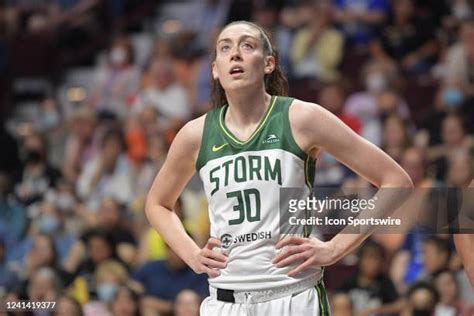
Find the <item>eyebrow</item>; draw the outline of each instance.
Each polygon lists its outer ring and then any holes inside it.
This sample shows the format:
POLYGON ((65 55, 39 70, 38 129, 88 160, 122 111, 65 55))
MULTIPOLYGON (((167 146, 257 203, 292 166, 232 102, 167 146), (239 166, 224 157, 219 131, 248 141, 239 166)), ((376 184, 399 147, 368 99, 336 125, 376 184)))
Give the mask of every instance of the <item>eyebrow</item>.
MULTIPOLYGON (((251 35, 241 35, 238 40, 239 40, 239 42, 243 40, 244 39, 245 39, 249 38, 257 40, 256 39, 256 37, 251 35)), ((225 39, 221 39, 216 43, 219 44, 221 42, 231 42, 233 41, 229 38, 223 38, 225 39)))

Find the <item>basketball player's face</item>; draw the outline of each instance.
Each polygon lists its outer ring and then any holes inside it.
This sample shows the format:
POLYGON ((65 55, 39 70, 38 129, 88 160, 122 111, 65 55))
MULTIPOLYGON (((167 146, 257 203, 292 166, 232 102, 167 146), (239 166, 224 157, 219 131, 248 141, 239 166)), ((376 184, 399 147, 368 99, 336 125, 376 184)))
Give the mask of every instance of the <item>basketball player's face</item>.
POLYGON ((264 75, 272 72, 276 63, 272 56, 265 56, 263 49, 263 44, 258 30, 247 24, 236 24, 225 28, 220 34, 217 40, 216 51, 216 58, 212 65, 212 70, 213 78, 219 80, 223 88, 227 91, 238 90, 242 88, 255 87, 262 87, 264 83, 263 80, 264 75))

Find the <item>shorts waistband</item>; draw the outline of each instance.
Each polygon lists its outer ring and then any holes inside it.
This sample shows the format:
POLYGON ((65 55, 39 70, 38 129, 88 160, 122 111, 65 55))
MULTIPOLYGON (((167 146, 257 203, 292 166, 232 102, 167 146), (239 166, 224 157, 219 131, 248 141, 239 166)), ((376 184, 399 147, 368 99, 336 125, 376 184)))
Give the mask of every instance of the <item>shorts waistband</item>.
POLYGON ((308 278, 294 284, 284 286, 265 290, 255 290, 251 291, 241 290, 233 290, 216 288, 212 286, 209 286, 210 296, 214 299, 221 301, 240 304, 257 303, 264 302, 280 298, 301 292, 322 282, 322 278, 319 274, 308 278))

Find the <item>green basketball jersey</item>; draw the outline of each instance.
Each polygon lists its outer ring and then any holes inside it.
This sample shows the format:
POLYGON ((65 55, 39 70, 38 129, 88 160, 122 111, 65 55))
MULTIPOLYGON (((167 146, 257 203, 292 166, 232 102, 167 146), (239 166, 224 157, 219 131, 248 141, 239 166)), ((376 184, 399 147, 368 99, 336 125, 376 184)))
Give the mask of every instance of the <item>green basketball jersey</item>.
POLYGON ((221 250, 228 255, 227 267, 221 270, 221 276, 209 280, 210 284, 215 287, 238 290, 257 290, 288 285, 309 277, 319 277, 322 273, 320 268, 309 270, 296 278, 286 276, 292 267, 278 268, 271 263, 275 253, 275 245, 280 238, 280 222, 279 203, 280 187, 303 188, 308 196, 312 190, 315 161, 296 144, 291 132, 288 114, 293 98, 278 96, 272 96, 267 112, 249 139, 245 141, 238 140, 225 126, 224 118, 228 105, 209 111, 206 116, 201 146, 196 165, 197 169, 202 180, 209 203, 209 214, 211 226, 211 236, 220 239, 222 243, 221 250))

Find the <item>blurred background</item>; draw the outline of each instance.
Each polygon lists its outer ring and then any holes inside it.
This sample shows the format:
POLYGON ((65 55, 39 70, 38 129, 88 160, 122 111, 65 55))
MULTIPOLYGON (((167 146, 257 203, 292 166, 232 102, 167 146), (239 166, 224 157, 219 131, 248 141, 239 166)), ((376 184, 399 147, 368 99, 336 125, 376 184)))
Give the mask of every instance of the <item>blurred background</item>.
MULTIPOLYGON (((57 309, 55 315, 198 315, 200 300, 208 295, 207 276, 194 274, 148 225, 143 212, 145 195, 165 158, 172 139, 182 125, 210 109, 210 57, 216 37, 223 25, 234 20, 252 20, 270 31, 280 57, 280 64, 289 79, 291 96, 323 105, 364 138, 379 146, 405 168, 417 187, 466 186, 473 177, 474 85, 474 5, 472 0, 319 0, 202 0, 175 1, 131 0, 1 0, 0 5, 0 111, 1 115, 0 196, 0 298, 58 301, 57 309)), ((375 235, 357 252, 325 270, 325 281, 334 315, 473 315, 474 295, 449 235, 428 234, 415 228, 407 235, 375 235)), ((201 247, 208 238, 207 204, 199 178, 193 177, 175 209, 190 234, 201 247)), ((369 185, 325 152, 317 162, 315 186, 369 185)))

